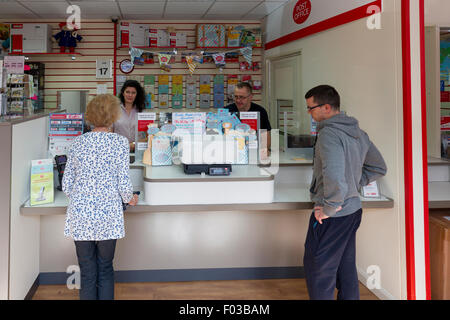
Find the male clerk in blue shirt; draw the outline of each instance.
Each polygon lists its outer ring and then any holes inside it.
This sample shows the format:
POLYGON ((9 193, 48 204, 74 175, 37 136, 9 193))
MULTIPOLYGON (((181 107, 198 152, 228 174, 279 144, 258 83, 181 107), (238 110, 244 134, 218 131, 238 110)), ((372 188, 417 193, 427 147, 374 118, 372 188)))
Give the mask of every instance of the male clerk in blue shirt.
POLYGON ((261 155, 264 159, 268 154, 268 150, 270 150, 271 138, 270 134, 271 126, 269 120, 268 115, 265 109, 261 106, 252 102, 253 96, 252 91, 252 87, 249 83, 245 82, 241 82, 236 85, 234 92, 234 97, 235 103, 230 104, 226 107, 230 113, 241 112, 259 112, 260 116, 260 129, 266 129, 261 131, 261 155), (264 142, 268 141, 267 142, 267 148, 264 147, 264 142))

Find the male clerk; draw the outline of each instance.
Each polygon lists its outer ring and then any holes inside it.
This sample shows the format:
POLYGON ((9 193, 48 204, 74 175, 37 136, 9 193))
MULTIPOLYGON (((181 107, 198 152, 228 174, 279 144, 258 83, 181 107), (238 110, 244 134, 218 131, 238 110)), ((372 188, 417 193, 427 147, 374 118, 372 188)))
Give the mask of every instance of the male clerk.
POLYGON ((338 289, 337 299, 342 300, 359 300, 359 286, 355 260, 355 240, 356 232, 361 222, 362 210, 359 194, 360 188, 386 174, 386 165, 381 154, 364 131, 360 129, 357 120, 340 111, 340 98, 338 93, 332 86, 322 85, 309 90, 305 96, 307 108, 312 117, 318 124, 318 135, 314 149, 313 174, 310 190, 311 194, 311 200, 314 204, 314 210, 311 215, 305 243, 304 264, 305 276, 310 299, 317 300, 334 300, 334 289, 338 289))
POLYGON ((234 97, 235 103, 230 104, 226 107, 230 113, 239 112, 254 112, 258 111, 260 115, 260 129, 266 129, 261 131, 261 149, 262 156, 267 155, 268 150, 270 150, 270 134, 271 126, 269 120, 268 115, 265 109, 261 106, 252 102, 253 95, 252 92, 252 87, 249 83, 245 82, 241 82, 236 85, 234 92, 234 97), (267 140, 267 149, 264 148, 264 144, 267 140))

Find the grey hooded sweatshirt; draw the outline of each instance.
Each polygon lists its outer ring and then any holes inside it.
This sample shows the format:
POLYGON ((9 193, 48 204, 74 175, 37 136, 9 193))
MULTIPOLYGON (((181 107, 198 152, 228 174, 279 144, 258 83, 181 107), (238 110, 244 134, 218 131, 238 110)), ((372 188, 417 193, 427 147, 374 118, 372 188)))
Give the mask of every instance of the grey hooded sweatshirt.
POLYGON ((330 217, 340 217, 352 214, 362 207, 359 195, 360 188, 386 174, 387 169, 383 157, 364 131, 360 129, 356 119, 342 112, 330 118, 319 122, 317 140, 315 145, 313 175, 310 189, 312 202, 317 206, 323 206, 323 213, 330 217), (339 212, 335 212, 339 206, 343 207, 339 212))

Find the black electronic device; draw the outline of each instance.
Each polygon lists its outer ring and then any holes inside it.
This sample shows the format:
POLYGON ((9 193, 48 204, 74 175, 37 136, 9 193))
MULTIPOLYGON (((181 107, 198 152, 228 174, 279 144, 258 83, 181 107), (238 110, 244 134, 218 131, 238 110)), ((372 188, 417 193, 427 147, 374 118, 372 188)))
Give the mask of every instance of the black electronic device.
MULTIPOLYGON (((124 212, 128 206, 128 203, 126 203, 122 202, 123 208, 124 212)), ((133 195, 135 194, 140 195, 140 191, 135 191, 134 190, 133 195)))
POLYGON ((55 157, 55 161, 57 168, 58 174, 59 186, 57 186, 57 190, 62 191, 62 180, 67 160, 67 156, 65 155, 56 155, 55 157))
POLYGON ((183 164, 184 172, 187 174, 200 174, 204 173, 213 176, 224 176, 228 175, 232 172, 232 168, 231 164, 183 164))
POLYGON ((214 176, 219 176, 230 175, 231 167, 230 165, 230 168, 225 166, 222 166, 218 167, 210 167, 209 170, 209 175, 214 176))

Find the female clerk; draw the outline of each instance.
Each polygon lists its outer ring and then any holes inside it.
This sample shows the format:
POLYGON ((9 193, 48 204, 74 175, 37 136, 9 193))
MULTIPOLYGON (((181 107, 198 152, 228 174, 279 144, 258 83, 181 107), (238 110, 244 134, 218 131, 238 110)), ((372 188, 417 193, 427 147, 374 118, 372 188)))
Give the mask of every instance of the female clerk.
POLYGON ((130 146, 130 151, 134 152, 136 124, 136 113, 140 112, 144 109, 145 103, 145 91, 137 80, 127 80, 122 87, 119 97, 121 101, 121 116, 118 121, 115 122, 113 126, 113 132, 117 133, 124 136, 128 139, 130 146))

